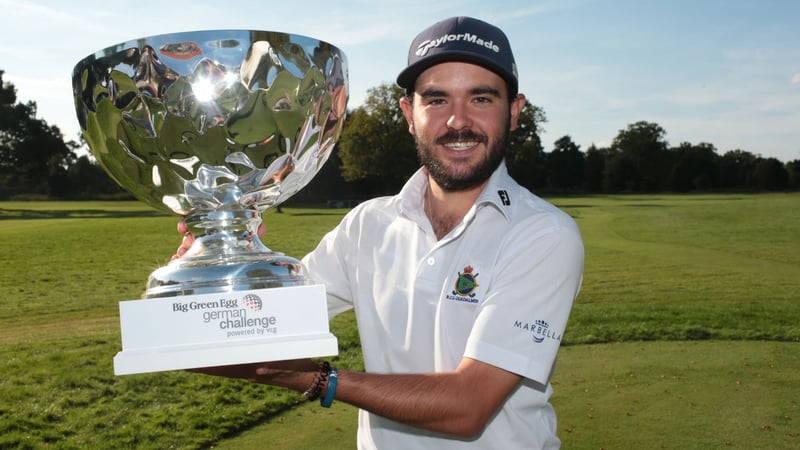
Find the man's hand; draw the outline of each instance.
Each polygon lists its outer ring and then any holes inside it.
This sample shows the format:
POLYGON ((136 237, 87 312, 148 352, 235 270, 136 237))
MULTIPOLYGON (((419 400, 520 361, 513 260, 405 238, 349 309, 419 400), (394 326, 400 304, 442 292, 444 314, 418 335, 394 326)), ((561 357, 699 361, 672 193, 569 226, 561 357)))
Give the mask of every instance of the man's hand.
POLYGON ((186 224, 185 220, 181 219, 177 225, 177 231, 184 236, 180 245, 176 251, 176 254, 172 256, 171 260, 177 259, 181 257, 187 252, 194 242, 194 236, 190 233, 187 225, 186 224))
POLYGON ((284 387, 302 392, 312 385, 314 381, 320 366, 309 359, 279 361, 222 366, 188 369, 189 372, 247 380, 251 382, 284 387))

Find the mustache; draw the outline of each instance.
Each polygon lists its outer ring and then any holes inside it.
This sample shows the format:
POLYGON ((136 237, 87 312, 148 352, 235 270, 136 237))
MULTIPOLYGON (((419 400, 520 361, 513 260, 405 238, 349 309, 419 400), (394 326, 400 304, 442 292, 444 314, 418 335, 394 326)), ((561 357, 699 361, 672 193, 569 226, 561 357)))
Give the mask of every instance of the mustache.
POLYGON ((436 145, 444 145, 455 142, 464 141, 473 141, 486 144, 489 140, 485 135, 476 133, 471 130, 450 130, 445 134, 436 139, 436 145))

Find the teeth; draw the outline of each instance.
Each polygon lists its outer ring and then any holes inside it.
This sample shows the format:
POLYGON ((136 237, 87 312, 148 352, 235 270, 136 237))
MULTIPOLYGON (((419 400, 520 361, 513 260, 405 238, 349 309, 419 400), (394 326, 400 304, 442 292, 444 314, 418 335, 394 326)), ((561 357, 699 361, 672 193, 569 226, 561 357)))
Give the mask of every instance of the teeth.
POLYGON ((453 150, 463 150, 471 148, 479 143, 476 141, 461 141, 457 142, 446 143, 446 147, 453 150))

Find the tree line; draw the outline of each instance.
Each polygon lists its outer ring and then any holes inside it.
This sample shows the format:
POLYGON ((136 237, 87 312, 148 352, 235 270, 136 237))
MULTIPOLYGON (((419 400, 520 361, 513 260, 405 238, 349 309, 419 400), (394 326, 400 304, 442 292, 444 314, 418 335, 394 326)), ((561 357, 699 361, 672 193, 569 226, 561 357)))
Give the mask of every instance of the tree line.
POLYGON ((15 86, 2 80, 4 71, 0 70, 0 200, 18 199, 96 198, 112 195, 126 195, 88 155, 78 157, 76 152, 82 144, 73 140, 65 140, 58 126, 49 126, 45 120, 37 117, 36 102, 18 103, 15 86))
MULTIPOLYGON (((506 160, 510 174, 521 184, 534 192, 553 193, 571 193, 686 192, 775 191, 796 190, 800 188, 800 159, 784 163, 775 158, 767 158, 739 149, 729 150, 721 155, 712 143, 683 143, 671 148, 666 140, 666 131, 657 123, 641 121, 629 125, 620 131, 608 147, 591 146, 584 151, 567 135, 556 139, 551 150, 546 152, 540 136, 547 119, 543 109, 528 102, 523 110, 518 129, 511 134, 506 160)), ((385 84, 370 90, 363 105, 350 112, 338 149, 344 180, 366 182, 373 190, 372 194, 396 192, 410 173, 418 167, 412 138, 407 131, 408 127, 397 107, 397 99, 405 93, 397 86, 385 84)))
MULTIPOLYGON (((683 143, 671 148, 666 141, 666 131, 656 123, 642 121, 631 124, 619 132, 610 145, 603 148, 593 145, 584 151, 566 135, 555 141, 550 151, 545 151, 540 135, 547 120, 544 110, 527 102, 520 119, 519 128, 510 135, 506 160, 510 173, 520 184, 537 193, 577 193, 760 191, 782 191, 800 189, 800 159, 784 163, 774 158, 766 158, 738 149, 720 154, 711 143, 683 143)), ((59 128, 37 117, 36 102, 19 103, 13 84, 4 82, 0 71, 0 200, 19 199, 84 199, 121 198, 128 197, 87 153, 79 157, 77 151, 85 144, 74 140, 65 140, 59 128)), ((296 196, 299 201, 354 200, 396 193, 409 176, 419 167, 414 142, 397 102, 404 92, 394 84, 383 84, 369 90, 363 105, 348 111, 347 122, 336 151, 314 181, 296 196)))

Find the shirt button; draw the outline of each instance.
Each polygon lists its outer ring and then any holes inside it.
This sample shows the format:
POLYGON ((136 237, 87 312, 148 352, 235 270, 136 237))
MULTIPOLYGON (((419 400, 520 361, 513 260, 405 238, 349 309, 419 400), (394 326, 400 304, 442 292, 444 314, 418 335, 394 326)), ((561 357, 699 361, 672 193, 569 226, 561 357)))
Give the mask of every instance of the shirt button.
POLYGON ((430 266, 433 266, 435 263, 435 258, 431 257, 430 256, 427 260, 427 264, 430 266))

